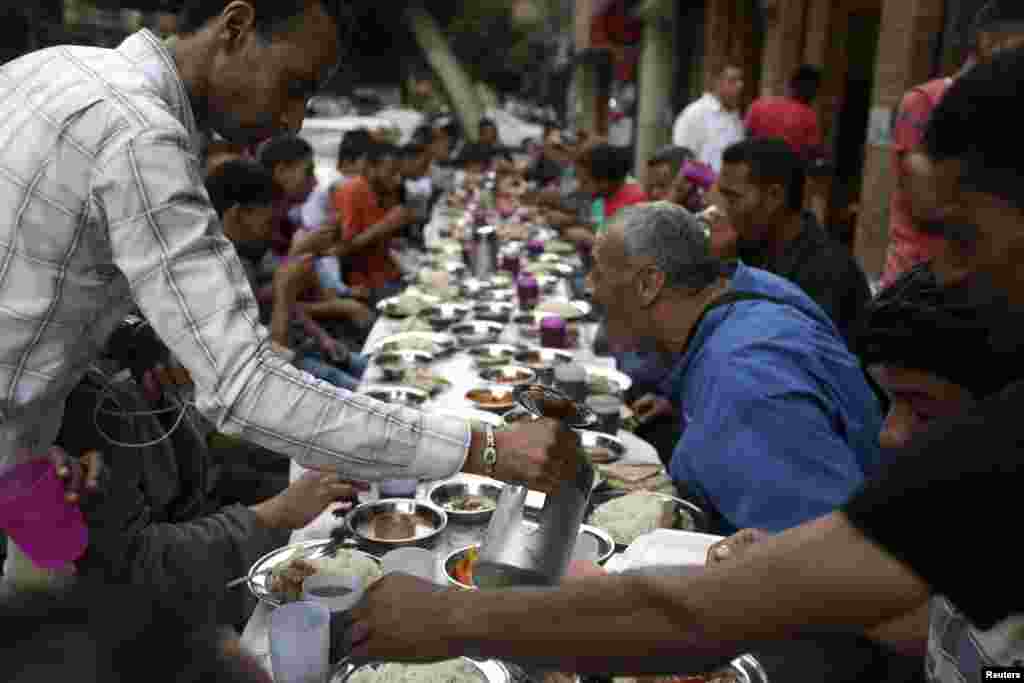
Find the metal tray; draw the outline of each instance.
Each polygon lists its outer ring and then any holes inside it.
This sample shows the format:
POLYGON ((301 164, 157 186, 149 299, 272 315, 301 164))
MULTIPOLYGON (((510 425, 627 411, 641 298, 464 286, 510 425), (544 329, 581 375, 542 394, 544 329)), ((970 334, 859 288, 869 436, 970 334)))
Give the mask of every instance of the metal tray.
MULTIPOLYGON (((253 564, 248 574, 247 585, 251 593, 259 600, 273 606, 279 606, 283 603, 278 595, 269 590, 270 574, 275 568, 296 559, 315 560, 326 556, 328 548, 333 543, 332 539, 318 539, 291 544, 277 549, 265 555, 253 564)), ((380 564, 380 559, 372 554, 359 549, 354 541, 341 544, 338 549, 363 555, 380 564)))
POLYGON ((416 350, 423 351, 437 355, 455 350, 457 343, 455 338, 448 334, 432 332, 402 332, 382 338, 366 349, 365 353, 372 354, 384 351, 416 350))
POLYGON ((410 546, 429 547, 434 544, 447 526, 448 516, 442 509, 430 503, 419 500, 393 498, 395 499, 383 499, 362 504, 354 508, 345 518, 345 526, 348 532, 354 536, 361 546, 384 550, 410 546), (379 514, 391 512, 419 516, 413 536, 401 539, 387 540, 372 536, 370 527, 372 518, 379 514))
MULTIPOLYGON (((480 683, 512 683, 509 671, 502 663, 494 660, 476 660, 468 658, 461 658, 480 674, 480 683)), ((368 668, 378 668, 384 665, 380 663, 372 663, 357 665, 345 659, 341 664, 331 679, 331 683, 347 683, 354 674, 368 668)))
POLYGON ((418 388, 406 386, 373 385, 358 389, 358 394, 363 394, 387 403, 396 404, 419 409, 429 400, 431 394, 418 388))
MULTIPOLYGON (((654 492, 644 492, 650 495, 675 502, 677 512, 685 512, 692 519, 694 524, 692 528, 678 525, 674 528, 681 530, 707 533, 709 529, 709 519, 707 514, 698 506, 688 501, 670 495, 654 492)), ((585 518, 588 523, 597 507, 607 502, 634 493, 615 489, 595 491, 591 496, 585 518)), ((624 551, 627 545, 615 545, 619 551, 624 551)))
POLYGON ((506 327, 500 323, 484 320, 476 320, 453 325, 449 330, 463 345, 476 345, 493 342, 497 342, 506 327))

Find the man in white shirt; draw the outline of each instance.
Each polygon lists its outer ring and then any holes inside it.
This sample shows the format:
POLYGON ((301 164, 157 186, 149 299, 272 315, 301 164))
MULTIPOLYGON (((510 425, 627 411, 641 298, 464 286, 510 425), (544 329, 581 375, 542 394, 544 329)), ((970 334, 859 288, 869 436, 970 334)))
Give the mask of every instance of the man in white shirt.
MULTIPOLYGON (((178 39, 171 48, 143 29, 114 50, 62 46, 39 51, 0 66, 0 467, 18 461, 20 452, 45 453, 55 441, 67 396, 102 350, 112 331, 136 306, 195 381, 197 408, 219 429, 299 460, 305 466, 333 470, 353 479, 447 478, 462 468, 549 491, 571 475, 577 453, 573 434, 549 421, 511 432, 476 431, 464 420, 383 403, 327 385, 298 370, 271 343, 236 251, 226 236, 203 185, 199 157, 202 129, 212 129, 230 141, 246 145, 301 128, 307 100, 337 69, 339 46, 336 3, 323 0, 188 0, 178 39)), ((275 282, 275 301, 289 294, 275 282)))
POLYGON ((721 71, 712 90, 685 108, 676 120, 673 130, 673 145, 693 150, 700 161, 711 166, 716 173, 720 172, 722 155, 725 149, 745 137, 744 124, 739 110, 744 86, 743 73, 739 67, 729 64, 721 71))

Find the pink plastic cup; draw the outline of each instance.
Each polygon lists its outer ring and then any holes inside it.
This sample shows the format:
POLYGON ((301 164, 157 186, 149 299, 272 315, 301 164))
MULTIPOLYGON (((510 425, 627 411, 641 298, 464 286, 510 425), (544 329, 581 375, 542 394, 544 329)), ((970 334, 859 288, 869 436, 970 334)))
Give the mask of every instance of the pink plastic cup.
POLYGON ((36 567, 54 571, 80 558, 88 545, 88 531, 83 515, 78 507, 65 501, 65 486, 57 474, 56 466, 50 460, 35 460, 15 466, 0 476, 0 526, 36 567))

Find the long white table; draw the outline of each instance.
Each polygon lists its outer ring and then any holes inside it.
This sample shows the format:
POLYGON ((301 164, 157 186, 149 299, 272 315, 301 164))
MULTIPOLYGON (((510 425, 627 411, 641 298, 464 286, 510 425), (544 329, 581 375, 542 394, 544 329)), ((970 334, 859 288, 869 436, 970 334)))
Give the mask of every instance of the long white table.
MULTIPOLYGON (((465 392, 483 383, 468 354, 461 350, 431 366, 436 372, 452 383, 452 387, 427 403, 423 409, 455 410, 472 406, 465 398, 465 392)), ((270 669, 268 632, 271 607, 260 602, 249 621, 242 636, 243 645, 270 669)), ((648 443, 628 432, 620 431, 618 436, 625 444, 628 452, 620 462, 627 464, 661 464, 655 449, 648 443)), ((332 505, 307 527, 292 533, 291 543, 330 537, 330 531, 342 521, 334 513, 338 506, 332 505)), ((578 362, 614 368, 614 359, 593 355, 592 344, 597 328, 595 323, 580 323, 580 348, 570 349, 578 362)), ((481 528, 460 528, 453 525, 434 549, 440 555, 479 541, 481 528)), ((404 321, 381 317, 376 323, 366 342, 367 349, 384 337, 403 331, 404 321)), ((501 336, 500 343, 538 345, 538 339, 520 336, 517 326, 509 324, 501 336)), ((362 382, 363 386, 384 383, 377 369, 371 364, 362 382)), ((534 508, 543 504, 543 494, 532 492, 526 503, 534 508)), ((428 489, 436 482, 421 482, 418 488, 417 498, 426 499, 428 489)), ((295 481, 305 470, 293 461, 290 472, 290 480, 295 481)), ((375 500, 378 496, 377 486, 373 486, 369 492, 361 495, 360 502, 375 500)), ((555 296, 567 297, 568 285, 563 280, 555 296)), ((436 238, 436 231, 428 227, 428 241, 436 238)), ((239 586, 234 590, 246 590, 246 586, 239 586)))

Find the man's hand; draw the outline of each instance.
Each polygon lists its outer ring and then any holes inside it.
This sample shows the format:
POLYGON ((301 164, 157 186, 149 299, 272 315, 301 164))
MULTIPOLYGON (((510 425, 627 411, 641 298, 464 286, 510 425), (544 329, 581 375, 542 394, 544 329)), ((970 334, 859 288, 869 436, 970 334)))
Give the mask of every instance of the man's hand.
POLYGON ((263 525, 271 529, 290 530, 300 529, 311 523, 332 503, 340 500, 351 501, 356 499, 358 489, 367 489, 367 485, 342 480, 339 475, 318 471, 310 471, 305 473, 280 494, 251 508, 263 525))
POLYGON ((372 294, 371 290, 367 287, 363 286, 351 286, 350 291, 353 298, 362 301, 370 301, 372 294))
POLYGON ((577 245, 581 244, 586 245, 593 246, 596 241, 596 237, 593 231, 587 228, 580 226, 573 226, 562 231, 562 237, 567 241, 577 245))
POLYGON ((361 603, 352 611, 353 625, 348 634, 353 646, 351 656, 358 660, 417 662, 441 661, 463 655, 466 647, 449 637, 453 627, 454 618, 453 599, 457 592, 405 574, 391 574, 378 581, 368 589, 361 603))
POLYGON ((289 302, 293 302, 303 291, 312 287, 318 282, 314 266, 314 259, 310 254, 294 259, 290 259, 284 264, 278 267, 274 274, 273 286, 276 295, 287 298, 289 302))
POLYGON ((749 549, 753 545, 766 539, 772 535, 768 532, 752 528, 740 530, 740 531, 710 547, 707 555, 706 566, 711 566, 735 560, 749 549))
POLYGON ((675 409, 671 402, 663 397, 652 394, 647 394, 633 404, 631 408, 634 413, 641 424, 645 424, 663 416, 670 416, 675 414, 675 409))
POLYGON ((570 227, 579 220, 576 216, 556 210, 552 210, 547 213, 546 218, 547 223, 552 227, 557 229, 560 228, 570 227))
POLYGON ((577 434, 559 422, 544 419, 525 423, 511 430, 495 433, 495 443, 498 456, 496 467, 496 477, 503 481, 526 484, 533 489, 548 493, 555 491, 562 483, 575 477, 582 455, 577 434))
POLYGON ((85 452, 79 459, 71 458, 61 447, 54 446, 49 450, 48 457, 54 464, 57 470, 57 475, 65 483, 65 501, 71 504, 77 504, 84 501, 90 496, 99 492, 99 480, 103 468, 102 455, 97 451, 93 450, 85 452))

